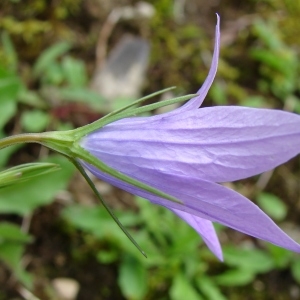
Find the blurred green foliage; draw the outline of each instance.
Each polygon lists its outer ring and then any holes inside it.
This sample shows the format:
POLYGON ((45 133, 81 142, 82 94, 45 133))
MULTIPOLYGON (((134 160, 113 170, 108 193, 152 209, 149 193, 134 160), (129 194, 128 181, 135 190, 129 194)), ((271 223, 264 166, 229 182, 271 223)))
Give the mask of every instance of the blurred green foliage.
MULTIPOLYGON (((67 266, 72 270, 90 255, 102 266, 108 266, 118 271, 112 288, 119 289, 123 299, 204 299, 208 300, 241 299, 243 293, 253 292, 255 284, 271 274, 290 274, 290 286, 300 283, 300 259, 293 253, 269 244, 256 244, 248 237, 242 240, 220 226, 216 226, 223 243, 225 264, 221 265, 208 250, 195 232, 171 213, 144 200, 136 199, 137 207, 116 212, 122 223, 130 229, 134 237, 148 255, 147 260, 134 248, 103 208, 94 204, 90 206, 77 203, 73 200, 60 206, 59 213, 60 231, 69 237, 70 258, 72 266, 67 266), (83 243, 78 243, 78 235, 83 243)), ((103 98, 89 89, 90 72, 85 52, 91 43, 95 48, 95 32, 85 35, 81 33, 92 19, 81 0, 69 0, 57 1, 49 10, 49 2, 44 0, 24 1, 5 0, 0 6, 7 13, 0 21, 1 39, 0 56, 0 138, 13 133, 63 129, 76 126, 76 121, 63 119, 57 111, 69 105, 80 104, 80 110, 86 108, 101 115, 105 111, 103 98), (85 26, 80 27, 81 20, 85 26)), ((205 105, 226 105, 235 104, 248 106, 277 108, 300 112, 299 50, 300 39, 299 2, 293 0, 253 1, 256 16, 235 36, 235 42, 222 49, 218 74, 205 105)), ((52 264, 45 262, 42 269, 27 268, 24 259, 28 253, 35 259, 29 249, 40 237, 33 235, 15 220, 16 216, 24 222, 40 208, 54 202, 57 195, 68 188, 74 173, 73 167, 63 158, 48 153, 41 155, 41 161, 60 164, 62 171, 35 177, 28 181, 0 189, 0 211, 5 221, 0 223, 0 258, 11 271, 18 282, 35 292, 39 277, 57 277, 62 276, 52 264)), ((194 91, 205 78, 210 57, 212 41, 204 29, 192 18, 180 24, 174 19, 174 1, 168 0, 148 2, 154 5, 156 12, 149 25, 147 33, 151 38, 152 52, 147 89, 152 91, 177 84, 183 92, 194 91)), ((288 204, 286 194, 295 196, 296 191, 278 190, 275 182, 262 191, 256 187, 255 180, 250 180, 245 186, 250 188, 245 192, 257 201, 259 206, 277 222, 284 224, 295 209, 288 204)), ((36 150, 31 148, 22 149, 18 146, 0 150, 0 168, 24 161, 22 154, 30 161, 36 158, 36 150)), ((266 283, 261 291, 250 299, 270 299, 273 295, 266 294, 271 290, 266 283)), ((50 298, 51 283, 47 282, 43 287, 44 298, 50 298)), ((95 299, 105 299, 99 283, 98 295, 94 295, 95 299)), ((299 164, 291 167, 299 177, 299 164)), ((290 295, 287 289, 282 292, 282 300, 290 295)), ((284 181, 292 174, 289 169, 284 175, 284 181)), ((90 276, 94 277, 93 268, 89 268, 90 276)), ((108 299, 113 291, 107 291, 108 299)), ((125 28, 133 25, 123 24, 125 28)))

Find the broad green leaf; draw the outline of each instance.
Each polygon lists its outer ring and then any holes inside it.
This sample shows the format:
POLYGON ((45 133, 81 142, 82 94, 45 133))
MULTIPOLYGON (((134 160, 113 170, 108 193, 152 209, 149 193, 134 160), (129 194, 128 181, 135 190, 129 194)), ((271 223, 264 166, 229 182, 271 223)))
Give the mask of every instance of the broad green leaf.
MULTIPOLYGON (((88 207, 83 205, 71 205, 62 210, 62 217, 74 226, 74 227, 91 234, 96 238, 103 240, 105 240, 117 245, 127 252, 149 265, 156 266, 163 263, 164 257, 151 238, 151 236, 147 230, 139 230, 134 233, 134 238, 142 248, 146 250, 149 257, 145 260, 128 241, 127 237, 123 233, 109 215, 105 209, 101 206, 88 207)), ((141 218, 136 213, 134 219, 132 215, 128 218, 131 213, 127 211, 121 211, 116 214, 120 221, 125 226, 135 226, 141 224, 141 218)), ((101 254, 98 258, 101 259, 101 254)))
POLYGON ((105 99, 102 96, 95 92, 87 88, 75 87, 68 87, 64 88, 61 88, 56 91, 63 101, 71 101, 84 103, 88 104, 93 108, 98 111, 103 111, 103 107, 105 99))
POLYGON ((175 276, 173 280, 172 285, 170 289, 170 298, 173 300, 180 300, 184 299, 195 300, 200 300, 204 298, 196 291, 189 279, 184 276, 185 275, 179 272, 175 276))
MULTIPOLYGON (((1 106, 0 113, 0 131, 8 121, 15 115, 17 107, 16 103, 14 100, 7 98, 8 99, 4 99, 0 100, 0 108, 1 106)), ((1 92, 0 90, 0 98, 2 97, 1 92)))
POLYGON ((76 59, 73 58, 69 56, 67 56, 63 58, 62 63, 62 70, 64 74, 64 77, 68 85, 73 88, 83 87, 86 86, 88 81, 87 74, 83 61, 76 59))
POLYGON ((45 174, 44 176, 36 177, 34 179, 11 186, 0 189, 0 213, 14 213, 24 215, 31 213, 36 208, 42 205, 45 205, 52 202, 56 194, 60 191, 66 189, 69 182, 74 171, 74 166, 61 156, 53 156, 44 161, 58 164, 61 166, 61 170, 54 173, 45 174))
POLYGON ((273 25, 275 24, 274 23, 266 22, 260 19, 258 19, 254 22, 254 26, 253 28, 255 33, 260 39, 262 41, 266 44, 267 47, 273 50, 279 49, 283 47, 284 46, 282 41, 279 36, 279 32, 277 27, 273 25))
POLYGON ((231 266, 235 266, 242 269, 246 272, 250 272, 255 274, 258 273, 262 273, 266 272, 270 270, 274 267, 274 263, 272 259, 269 254, 260 250, 254 249, 244 249, 227 246, 228 247, 223 247, 224 259, 227 264, 231 266))
POLYGON ((4 99, 11 99, 9 100, 15 101, 17 96, 20 91, 22 84, 20 78, 12 72, 8 71, 1 66, 0 67, 0 96, 1 94, 0 101, 0 105, 4 99))
POLYGON ((54 92, 51 90, 52 86, 58 86, 64 83, 64 75, 60 64, 55 62, 49 66, 48 67, 43 73, 41 79, 41 80, 43 84, 41 92, 46 96, 49 97, 49 93, 48 96, 44 91, 48 88, 51 94, 50 95, 54 92))
POLYGON ((265 245, 266 246, 274 263, 274 267, 272 268, 287 268, 290 263, 293 257, 294 253, 288 250, 269 243, 265 245))
POLYGON ((119 257, 119 255, 118 251, 111 249, 113 250, 109 251, 102 250, 98 252, 96 257, 99 262, 105 264, 110 264, 116 261, 119 257))
POLYGON ((9 241, 9 242, 13 242, 26 243, 32 241, 32 238, 27 234, 21 231, 20 227, 12 223, 5 222, 1 222, 0 225, 0 244, 2 244, 9 241))
POLYGON ((40 132, 45 130, 48 125, 50 121, 50 115, 40 110, 33 110, 31 111, 27 111, 22 114, 20 122, 24 130, 28 132, 40 132))
POLYGON ((27 105, 29 105, 33 107, 43 109, 47 108, 47 106, 46 102, 44 102, 37 92, 31 91, 24 88, 20 93, 18 99, 18 101, 27 105))
POLYGON ((101 238, 109 237, 113 239, 117 238, 123 235, 123 234, 116 225, 113 220, 108 214, 102 206, 96 206, 92 207, 81 205, 73 205, 65 208, 62 212, 62 216, 69 222, 74 226, 79 229, 91 233, 96 237, 101 238))
POLYGON ((21 89, 22 85, 20 79, 14 74, 6 70, 0 66, 0 122, 0 131, 6 123, 13 117, 16 112, 16 107, 17 97, 21 89))
MULTIPOLYGON (((108 241, 113 244, 115 244, 127 251, 135 250, 130 244, 127 239, 126 235, 120 229, 115 222, 104 208, 103 206, 88 207, 81 205, 74 205, 66 208, 62 211, 62 216, 75 227, 86 232, 92 234, 96 238, 100 239, 104 239, 108 241)), ((117 213, 118 220, 122 223, 122 217, 121 219, 117 213)))
POLYGON ((23 284, 28 288, 31 289, 33 283, 32 276, 24 270, 23 265, 22 267, 21 261, 25 247, 23 244, 10 242, 5 242, 7 243, 0 243, 0 260, 2 260, 11 270, 14 276, 23 284))
POLYGON ((144 299, 148 289, 148 284, 147 273, 145 267, 137 260, 134 257, 126 255, 122 261, 119 268, 119 272, 118 283, 123 295, 128 299, 133 299, 131 300, 138 299, 144 299))
POLYGON ((285 203, 282 200, 276 196, 272 194, 266 193, 260 193, 257 198, 257 202, 262 209, 275 220, 280 221, 284 219, 286 217, 287 213, 287 207, 285 203))
POLYGON ((1 35, 1 40, 3 48, 6 58, 8 62, 9 69, 15 71, 17 68, 18 61, 17 54, 15 50, 14 46, 7 31, 3 31, 1 35))
MULTIPOLYGON (((82 205, 73 205, 65 208, 62 212, 62 216, 69 222, 74 226, 79 229, 92 234, 97 238, 103 239, 107 239, 111 241, 119 243, 120 245, 127 244, 127 238, 119 228, 114 221, 107 212, 102 206, 98 206, 90 207, 82 205)), ((127 212, 122 215, 118 216, 119 220, 123 225, 123 220, 125 220, 124 225, 127 226, 126 219, 127 212)))
POLYGON ((225 92, 226 87, 225 85, 217 81, 213 84, 213 85, 209 91, 209 96, 213 99, 216 104, 221 105, 226 105, 227 103, 227 97, 226 90, 225 92))
POLYGON ((34 75, 35 77, 42 76, 43 72, 47 72, 47 69, 53 65, 60 56, 66 53, 70 50, 71 46, 71 44, 66 42, 62 42, 51 46, 52 47, 46 49, 39 57, 34 66, 34 75))
POLYGON ((218 287, 215 283, 210 277, 206 276, 198 276, 196 280, 198 286, 201 291, 206 297, 207 299, 220 300, 226 300, 227 298, 223 295, 218 287))
POLYGON ((255 277, 255 275, 251 270, 245 269, 234 269, 226 271, 220 275, 216 276, 213 278, 217 284, 227 286, 243 286, 248 284, 252 282, 255 277))
POLYGON ((245 106, 249 107, 262 108, 267 106, 265 97, 260 96, 250 96, 243 100, 242 105, 245 106))

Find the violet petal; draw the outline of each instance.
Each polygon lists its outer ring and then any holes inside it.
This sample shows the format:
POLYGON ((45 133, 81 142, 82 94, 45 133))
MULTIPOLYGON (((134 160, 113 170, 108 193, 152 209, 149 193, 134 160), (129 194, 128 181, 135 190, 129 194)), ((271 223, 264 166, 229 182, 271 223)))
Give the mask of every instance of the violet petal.
POLYGON ((181 218, 192 227, 196 230, 211 251, 219 260, 223 261, 223 257, 222 250, 219 240, 213 225, 211 221, 198 217, 182 211, 175 209, 169 209, 172 211, 178 216, 181 218))
POLYGON ((190 100, 184 105, 175 111, 172 111, 178 113, 182 113, 186 111, 199 108, 204 100, 212 84, 216 74, 218 66, 218 62, 220 45, 220 19, 217 13, 217 23, 215 33, 215 40, 214 51, 211 66, 207 77, 200 89, 196 93, 200 95, 196 97, 195 97, 190 100))
POLYGON ((121 171, 132 170, 130 174, 135 174, 139 177, 150 170, 156 177, 162 173, 188 175, 215 182, 225 182, 237 180, 258 174, 271 169, 285 162, 298 154, 300 150, 300 116, 292 113, 276 110, 229 106, 224 108, 220 106, 196 109, 179 114, 169 116, 165 115, 158 119, 140 123, 138 118, 129 118, 126 124, 119 124, 119 121, 109 124, 97 131, 88 135, 81 143, 83 147, 99 159, 112 167, 121 171))
MULTIPOLYGON (((81 163, 97 177, 111 184, 131 193, 147 199, 156 204, 172 209, 176 209, 195 216, 225 225, 239 231, 252 236, 269 242, 279 246, 296 252, 300 252, 300 246, 286 234, 257 206, 248 199, 234 191, 224 187, 218 184, 189 176, 180 176, 172 174, 162 174, 153 181, 153 174, 147 172, 141 177, 131 176, 146 183, 154 187, 183 201, 184 205, 169 201, 153 195, 138 188, 129 185, 109 175, 103 173, 94 167, 82 162, 81 163)), ((127 171, 126 174, 132 176, 127 171)))

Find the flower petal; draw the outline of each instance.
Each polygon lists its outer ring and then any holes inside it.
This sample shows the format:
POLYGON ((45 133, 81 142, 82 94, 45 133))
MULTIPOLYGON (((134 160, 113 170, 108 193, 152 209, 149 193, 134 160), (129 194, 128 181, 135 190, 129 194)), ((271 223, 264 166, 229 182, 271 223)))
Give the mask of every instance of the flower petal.
POLYGON ((258 174, 271 169, 287 161, 299 153, 300 149, 300 116, 295 114, 277 110, 248 108, 231 106, 225 107, 216 107, 202 108, 176 115, 162 115, 160 119, 146 121, 141 123, 138 118, 127 119, 127 123, 123 124, 118 121, 110 124, 91 134, 82 140, 81 145, 99 159, 112 167, 121 171, 132 170, 132 174, 138 173, 137 177, 150 170, 156 172, 155 176, 160 176, 160 173, 188 175, 215 182, 224 182, 237 180, 258 174))
POLYGON ((172 211, 181 218, 198 232, 198 233, 202 238, 208 247, 215 255, 219 260, 223 261, 223 257, 222 250, 219 240, 213 225, 211 221, 198 217, 182 211, 175 209, 169 209, 172 211))
POLYGON ((219 53, 220 45, 220 19, 217 13, 217 21, 215 33, 215 38, 214 51, 213 55, 210 69, 207 77, 200 89, 197 92, 198 96, 191 99, 186 103, 182 106, 177 109, 164 114, 157 115, 144 117, 134 118, 128 118, 122 119, 115 123, 121 126, 131 122, 131 119, 134 119, 138 124, 147 123, 150 121, 160 120, 163 117, 175 115, 195 109, 199 108, 204 100, 212 84, 216 74, 218 66, 219 53))
POLYGON ((218 66, 219 53, 220 45, 220 19, 218 13, 217 16, 217 21, 215 33, 215 40, 214 51, 211 65, 208 76, 201 87, 197 92, 198 96, 193 98, 187 102, 187 103, 176 110, 173 111, 175 114, 182 113, 186 111, 199 108, 204 100, 212 84, 216 74, 218 66))
POLYGON ((213 222, 217 222, 247 234, 293 251, 300 252, 300 246, 280 229, 270 218, 253 203, 243 196, 233 191, 218 184, 189 176, 180 176, 172 174, 161 174, 158 178, 149 171, 142 177, 132 175, 130 171, 125 173, 183 201, 184 205, 172 202, 153 195, 138 188, 129 185, 108 175, 101 172, 97 169, 83 162, 80 162, 95 175, 99 178, 111 184, 129 192, 147 199, 156 204, 172 209, 176 209, 195 216, 209 220, 213 222))

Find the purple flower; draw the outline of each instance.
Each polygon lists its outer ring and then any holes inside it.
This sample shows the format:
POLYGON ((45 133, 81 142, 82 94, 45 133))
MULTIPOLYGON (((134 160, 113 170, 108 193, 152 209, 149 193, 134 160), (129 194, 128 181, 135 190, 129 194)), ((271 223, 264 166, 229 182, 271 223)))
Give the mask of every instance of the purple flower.
POLYGON ((299 153, 300 145, 300 117, 296 114, 275 110, 231 106, 199 108, 207 94, 217 71, 220 35, 218 18, 215 45, 212 63, 209 73, 197 96, 181 107, 171 112, 150 117, 135 117, 119 120, 109 124, 98 130, 87 135, 80 143, 83 148, 107 165, 124 174, 149 185, 182 201, 182 204, 167 200, 115 178, 84 162, 83 165, 99 178, 131 193, 145 198, 156 204, 166 207, 184 220, 200 234, 211 251, 222 261, 222 250, 212 222, 217 222, 242 232, 296 252, 300 252, 300 246, 282 231, 270 218, 248 199, 234 191, 219 184, 244 178, 269 170, 283 163, 299 153))

